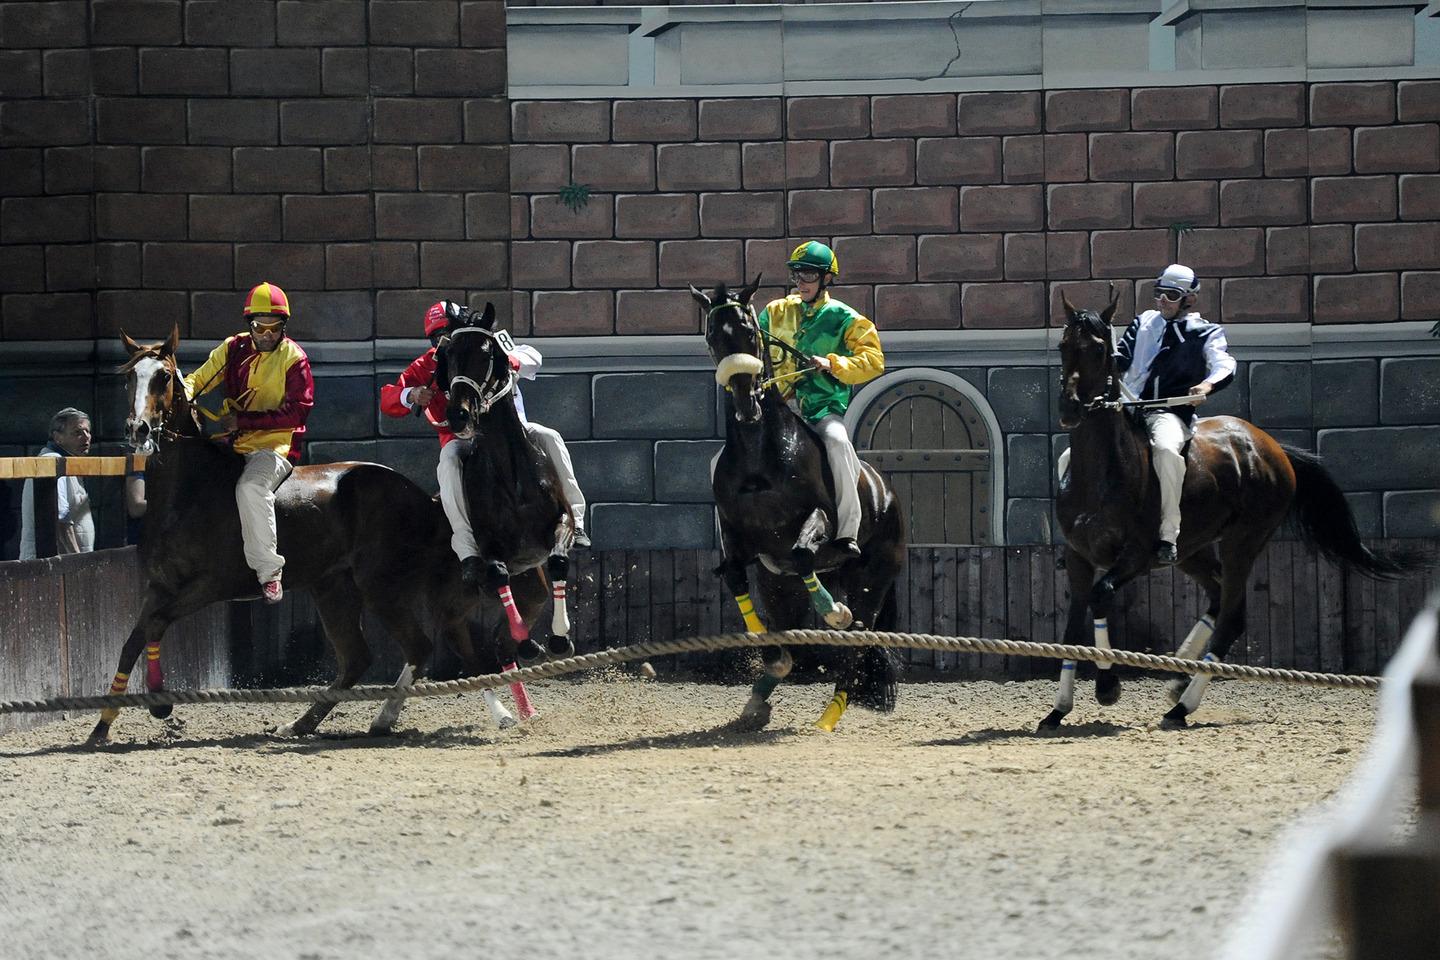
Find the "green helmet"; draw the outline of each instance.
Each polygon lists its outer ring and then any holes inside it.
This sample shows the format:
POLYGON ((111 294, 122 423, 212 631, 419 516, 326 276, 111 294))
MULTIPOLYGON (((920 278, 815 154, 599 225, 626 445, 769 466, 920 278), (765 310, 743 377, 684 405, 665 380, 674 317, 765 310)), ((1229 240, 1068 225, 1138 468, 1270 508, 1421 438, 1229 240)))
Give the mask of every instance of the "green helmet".
POLYGON ((839 276, 838 260, 831 248, 821 242, 812 240, 801 244, 793 250, 787 266, 792 269, 799 267, 810 267, 839 276))

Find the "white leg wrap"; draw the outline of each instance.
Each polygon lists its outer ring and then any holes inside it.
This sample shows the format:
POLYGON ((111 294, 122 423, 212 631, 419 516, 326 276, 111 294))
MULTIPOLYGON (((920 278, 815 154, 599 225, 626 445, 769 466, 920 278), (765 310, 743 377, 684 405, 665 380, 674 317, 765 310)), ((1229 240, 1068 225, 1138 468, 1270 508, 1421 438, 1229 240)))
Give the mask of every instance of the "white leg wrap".
POLYGON ((553 607, 551 631, 556 637, 567 637, 570 631, 571 625, 568 617, 566 593, 567 581, 557 581, 553 584, 552 591, 553 607))
MULTIPOLYGON (((1097 650, 1110 650, 1111 646, 1108 631, 1108 620, 1104 618, 1097 618, 1093 620, 1094 644, 1097 650)), ((1097 667, 1103 670, 1110 669, 1112 664, 1105 662, 1098 662, 1097 667)))
MULTIPOLYGON (((1196 675, 1191 679, 1179 701, 1184 706, 1187 715, 1196 711, 1213 677, 1206 675, 1196 675)), ((1219 658, 1212 653, 1207 653, 1202 659, 1208 662, 1218 662, 1219 658)))
POLYGON ((1175 656, 1184 659, 1192 659, 1198 656, 1214 633, 1215 622, 1207 613, 1195 624, 1177 649, 1175 656))
POLYGON ((492 718, 502 730, 516 725, 516 719, 500 701, 494 690, 486 689, 481 692, 483 698, 492 718))
POLYGON ((1060 679, 1054 706, 1055 710, 1062 714, 1068 714, 1073 709, 1076 666, 1076 662, 1071 660, 1064 660, 1062 663, 1060 679))
MULTIPOLYGON (((388 731, 395 725, 405 701, 402 697, 385 701, 384 705, 373 721, 370 728, 372 732, 383 732, 388 731)), ((402 687, 410 685, 413 680, 415 669, 413 665, 407 663, 396 682, 395 687, 402 687)))

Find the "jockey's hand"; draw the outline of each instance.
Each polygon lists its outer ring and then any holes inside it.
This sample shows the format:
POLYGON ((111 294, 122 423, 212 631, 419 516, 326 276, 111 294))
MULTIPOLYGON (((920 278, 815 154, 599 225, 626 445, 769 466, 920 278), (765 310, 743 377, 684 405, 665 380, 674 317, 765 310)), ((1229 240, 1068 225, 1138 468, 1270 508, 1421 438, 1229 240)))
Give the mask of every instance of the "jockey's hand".
POLYGON ((225 434, 233 433, 238 431, 238 416, 232 413, 222 416, 217 422, 217 427, 220 433, 225 434))
POLYGON ((812 367, 827 373, 832 373, 832 365, 827 356, 816 355, 811 358, 812 367))
POLYGON ((436 393, 429 385, 411 389, 410 397, 412 406, 417 406, 422 409, 427 408, 436 393))
POLYGON ((1197 401, 1197 405, 1204 402, 1204 400, 1212 391, 1213 385, 1207 381, 1196 385, 1190 388, 1188 392, 1190 396, 1202 398, 1197 401))

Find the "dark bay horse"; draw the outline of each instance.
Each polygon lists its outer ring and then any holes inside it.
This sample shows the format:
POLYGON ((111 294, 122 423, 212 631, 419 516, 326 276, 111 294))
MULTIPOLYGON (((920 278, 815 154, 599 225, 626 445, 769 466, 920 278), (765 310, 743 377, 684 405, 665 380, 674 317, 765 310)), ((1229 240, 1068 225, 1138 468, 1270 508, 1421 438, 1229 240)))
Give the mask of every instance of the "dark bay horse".
MULTIPOLYGON (((781 630, 805 627, 812 606, 830 627, 868 626, 880 630, 893 628, 896 611, 893 584, 905 560, 905 535, 896 499, 880 473, 863 462, 859 489, 862 508, 858 559, 832 545, 836 497, 822 442, 785 401, 773 382, 773 364, 750 302, 760 282, 760 277, 733 296, 722 283, 708 296, 691 286, 691 294, 706 311, 706 344, 717 366, 716 381, 727 388, 725 445, 715 466, 712 484, 718 512, 724 559, 720 570, 751 632, 766 632, 749 596, 748 566, 758 561, 759 596, 772 628, 781 630)), ((892 654, 881 648, 833 648, 837 679, 833 698, 816 726, 832 731, 849 703, 887 712, 894 709, 898 671, 892 654)), ((778 646, 763 650, 765 666, 742 713, 739 724, 757 729, 769 722, 769 695, 792 668, 790 653, 778 646)))
MULTIPOLYGON (((296 468, 275 493, 278 545, 285 558, 284 587, 311 590, 338 663, 334 689, 353 687, 373 661, 360 625, 363 610, 371 610, 402 645, 406 659, 401 685, 420 675, 433 649, 427 624, 445 636, 472 673, 492 672, 497 666, 473 647, 467 624, 477 602, 462 591, 449 544, 449 526, 439 505, 405 476, 375 463, 337 463, 296 468)), ((163 690, 159 643, 171 623, 214 602, 256 599, 259 586, 244 559, 234 487, 244 465, 241 455, 202 436, 194 405, 187 399, 176 357, 178 329, 164 342, 142 345, 121 333, 130 358, 120 369, 127 375, 127 440, 134 451, 149 454, 146 475, 147 508, 139 553, 146 588, 139 620, 123 647, 112 692, 124 692, 130 670, 144 649, 149 690, 163 690)), ((296 720, 278 730, 283 734, 310 734, 334 707, 317 703, 296 720)), ((546 597, 543 582, 526 582, 522 601, 528 616, 536 617, 546 597)), ((377 733, 391 729, 404 699, 388 700, 370 729, 377 733)), ((104 742, 118 710, 105 710, 91 735, 91 742, 104 742)), ((503 725, 507 715, 491 695, 485 699, 503 725)), ((165 718, 172 708, 157 707, 151 713, 165 718)))
POLYGON ((568 656, 574 652, 566 606, 568 551, 574 540, 573 518, 554 467, 539 446, 530 440, 514 400, 519 375, 509 360, 515 346, 507 331, 495 329, 494 304, 487 303, 480 317, 465 308, 448 324, 438 371, 438 383, 448 396, 447 421, 458 438, 474 445, 464 462, 465 495, 484 573, 484 590, 500 601, 521 664, 532 663, 546 656, 568 656), (553 587, 552 635, 547 650, 531 639, 528 624, 512 598, 512 583, 528 579, 520 575, 532 570, 537 577, 543 564, 553 587))
MULTIPOLYGON (((1220 416, 1195 420, 1193 438, 1187 446, 1178 567, 1206 592, 1208 610, 1179 646, 1177 657, 1222 660, 1245 629, 1247 583, 1254 561, 1291 511, 1305 540, 1340 566, 1376 578, 1397 578, 1417 565, 1412 559, 1380 556, 1363 546, 1345 496, 1314 455, 1283 446, 1258 427, 1234 417, 1220 416)), ((1070 603, 1064 643, 1079 645, 1093 637, 1096 646, 1109 648, 1108 617, 1116 590, 1152 568, 1160 505, 1147 431, 1139 414, 1121 407, 1110 329, 1117 297, 1100 313, 1075 308, 1061 293, 1068 320, 1061 340, 1060 423, 1070 434, 1070 462, 1057 494, 1057 513, 1067 545, 1065 561, 1070 583, 1070 603)), ((1163 717, 1163 726, 1182 727, 1199 705, 1210 678, 1199 676, 1169 685, 1174 707, 1163 717)), ((1065 660, 1054 710, 1040 722, 1040 730, 1055 730, 1073 706, 1075 662, 1065 660)), ((1096 698, 1103 706, 1115 703, 1120 694, 1120 682, 1103 666, 1097 674, 1096 698)))

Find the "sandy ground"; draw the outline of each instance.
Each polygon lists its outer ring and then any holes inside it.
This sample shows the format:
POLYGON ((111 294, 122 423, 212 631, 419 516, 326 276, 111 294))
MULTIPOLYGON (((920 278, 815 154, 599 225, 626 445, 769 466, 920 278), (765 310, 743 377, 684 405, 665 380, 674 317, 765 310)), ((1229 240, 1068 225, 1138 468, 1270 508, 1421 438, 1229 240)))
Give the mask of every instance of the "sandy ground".
POLYGON ((1223 682, 1214 687, 1195 728, 1177 733, 1154 728, 1163 709, 1158 681, 1127 682, 1122 702, 1101 712, 1082 681, 1066 736, 1039 739, 1029 733, 1052 701, 1051 683, 903 685, 899 710, 889 717, 852 709, 832 736, 811 728, 829 694, 823 686, 781 685, 769 730, 742 734, 721 729, 744 701, 742 688, 647 681, 617 674, 584 682, 548 682, 531 687, 542 716, 515 730, 497 731, 477 696, 411 702, 394 737, 365 738, 371 705, 342 706, 326 724, 330 736, 283 742, 259 731, 298 712, 295 707, 178 708, 185 724, 177 732, 133 710, 118 720, 115 745, 97 753, 73 748, 94 721, 89 715, 0 739, 0 952, 9 958, 134 957, 420 958, 425 957, 856 957, 1099 958, 1187 960, 1212 956, 1285 825, 1335 791, 1362 751, 1374 716, 1371 694, 1223 682))

